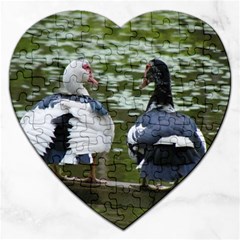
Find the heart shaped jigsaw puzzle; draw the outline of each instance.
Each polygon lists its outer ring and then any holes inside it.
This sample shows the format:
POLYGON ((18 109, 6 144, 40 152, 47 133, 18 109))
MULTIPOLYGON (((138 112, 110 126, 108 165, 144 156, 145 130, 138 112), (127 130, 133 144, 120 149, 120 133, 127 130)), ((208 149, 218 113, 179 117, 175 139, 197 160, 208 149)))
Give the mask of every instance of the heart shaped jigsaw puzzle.
POLYGON ((230 94, 231 78, 229 63, 223 44, 214 29, 205 22, 188 14, 172 11, 156 11, 138 16, 121 27, 104 17, 93 13, 81 11, 68 11, 55 14, 39 21, 27 30, 17 44, 12 57, 10 67, 10 88, 12 103, 21 126, 29 142, 35 149, 38 156, 32 161, 43 161, 67 188, 96 212, 120 228, 125 229, 150 209, 180 183, 197 166, 211 146, 220 128, 226 112, 230 94))

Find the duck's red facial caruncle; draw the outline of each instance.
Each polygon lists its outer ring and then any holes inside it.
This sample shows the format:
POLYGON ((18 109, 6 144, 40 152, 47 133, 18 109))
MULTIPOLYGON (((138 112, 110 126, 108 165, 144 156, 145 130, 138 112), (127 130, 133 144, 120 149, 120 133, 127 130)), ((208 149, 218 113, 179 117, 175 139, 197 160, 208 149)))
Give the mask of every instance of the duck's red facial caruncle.
POLYGON ((141 89, 145 88, 151 81, 149 79, 148 74, 149 70, 153 67, 152 66, 149 62, 146 66, 145 72, 144 73, 144 77, 142 82, 140 86, 139 85, 140 89, 141 89))
POLYGON ((98 83, 96 79, 94 77, 92 69, 88 63, 86 63, 82 65, 82 68, 88 73, 89 77, 87 81, 90 83, 91 83, 96 86, 97 84, 98 86, 98 83))

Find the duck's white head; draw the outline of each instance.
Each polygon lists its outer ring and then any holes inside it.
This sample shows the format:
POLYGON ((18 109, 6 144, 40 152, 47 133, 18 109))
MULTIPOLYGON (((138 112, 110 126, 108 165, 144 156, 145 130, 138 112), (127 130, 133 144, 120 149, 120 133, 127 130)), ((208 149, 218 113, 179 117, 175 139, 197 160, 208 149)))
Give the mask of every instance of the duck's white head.
POLYGON ((91 84, 97 85, 98 83, 94 78, 92 70, 90 65, 88 61, 86 60, 73 60, 65 69, 63 76, 63 84, 67 91, 72 94, 81 95, 89 95, 87 91, 84 87, 83 84, 88 82, 89 83, 93 83, 91 84))

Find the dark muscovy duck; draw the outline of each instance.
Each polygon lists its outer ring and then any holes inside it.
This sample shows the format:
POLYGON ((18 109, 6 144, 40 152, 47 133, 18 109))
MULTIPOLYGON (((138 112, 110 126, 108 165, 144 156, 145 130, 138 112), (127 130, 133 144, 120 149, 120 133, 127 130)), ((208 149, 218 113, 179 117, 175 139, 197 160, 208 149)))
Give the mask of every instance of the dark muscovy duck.
POLYGON ((171 83, 169 70, 166 64, 158 58, 152 60, 147 64, 142 83, 140 88, 144 88, 151 82, 155 82, 155 89, 147 106, 146 112, 138 118, 134 126, 131 127, 127 136, 127 141, 129 149, 129 153, 130 157, 136 160, 138 164, 137 168, 141 169, 140 176, 143 180, 143 185, 148 187, 147 180, 158 181, 174 182, 174 185, 181 179, 190 173, 202 158, 206 151, 206 144, 203 135, 196 125, 194 121, 188 116, 175 111, 173 101, 171 89, 171 83))
POLYGON ((24 131, 36 150, 47 164, 90 164, 90 173, 88 179, 81 179, 82 181, 91 182, 100 182, 96 177, 95 168, 96 154, 109 152, 114 136, 114 124, 108 112, 101 103, 89 96, 88 92, 82 84, 87 83, 97 85, 98 83, 94 78, 92 68, 87 60, 73 60, 66 68, 63 75, 63 82, 64 86, 68 92, 68 94, 59 93, 46 97, 35 105, 34 107, 23 116, 20 122, 24 131))

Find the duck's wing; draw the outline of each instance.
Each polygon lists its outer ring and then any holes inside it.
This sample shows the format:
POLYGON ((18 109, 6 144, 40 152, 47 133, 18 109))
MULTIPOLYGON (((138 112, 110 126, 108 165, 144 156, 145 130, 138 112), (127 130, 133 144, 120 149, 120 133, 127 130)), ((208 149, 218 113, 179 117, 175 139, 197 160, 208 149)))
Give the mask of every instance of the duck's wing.
MULTIPOLYGON (((178 114, 174 112, 175 113, 170 113, 163 111, 158 111, 157 108, 145 113, 138 118, 134 126, 130 130, 128 134, 128 142, 133 144, 146 145, 150 145, 159 144, 164 141, 166 145, 169 140, 171 136, 184 136, 183 131, 187 132, 192 130, 191 127, 192 127, 190 122, 187 122, 189 119, 182 116, 178 116, 178 114)), ((171 140, 175 141, 174 139, 171 140)))
POLYGON ((61 100, 61 96, 56 94, 45 98, 39 102, 30 110, 24 115, 20 121, 22 128, 38 153, 43 157, 55 137, 54 133, 56 126, 53 120, 67 113, 67 111, 61 108, 60 102, 61 100))
POLYGON ((155 109, 145 113, 139 117, 135 125, 130 129, 128 133, 127 140, 129 148, 130 157, 138 160, 138 163, 142 157, 147 146, 166 145, 174 145, 177 147, 187 147, 196 148, 196 151, 202 156, 206 150, 206 146, 204 138, 201 132, 197 127, 194 121, 190 117, 180 113, 176 112, 171 113, 155 109))
POLYGON ((114 126, 113 122, 111 118, 105 109, 102 104, 97 101, 92 99, 88 99, 87 101, 83 102, 79 101, 63 100, 61 102, 62 108, 67 109, 69 113, 73 116, 69 121, 70 126, 69 130, 69 134, 68 138, 69 148, 71 152, 74 156, 91 153, 96 153, 107 152, 110 150, 114 135, 114 126))

